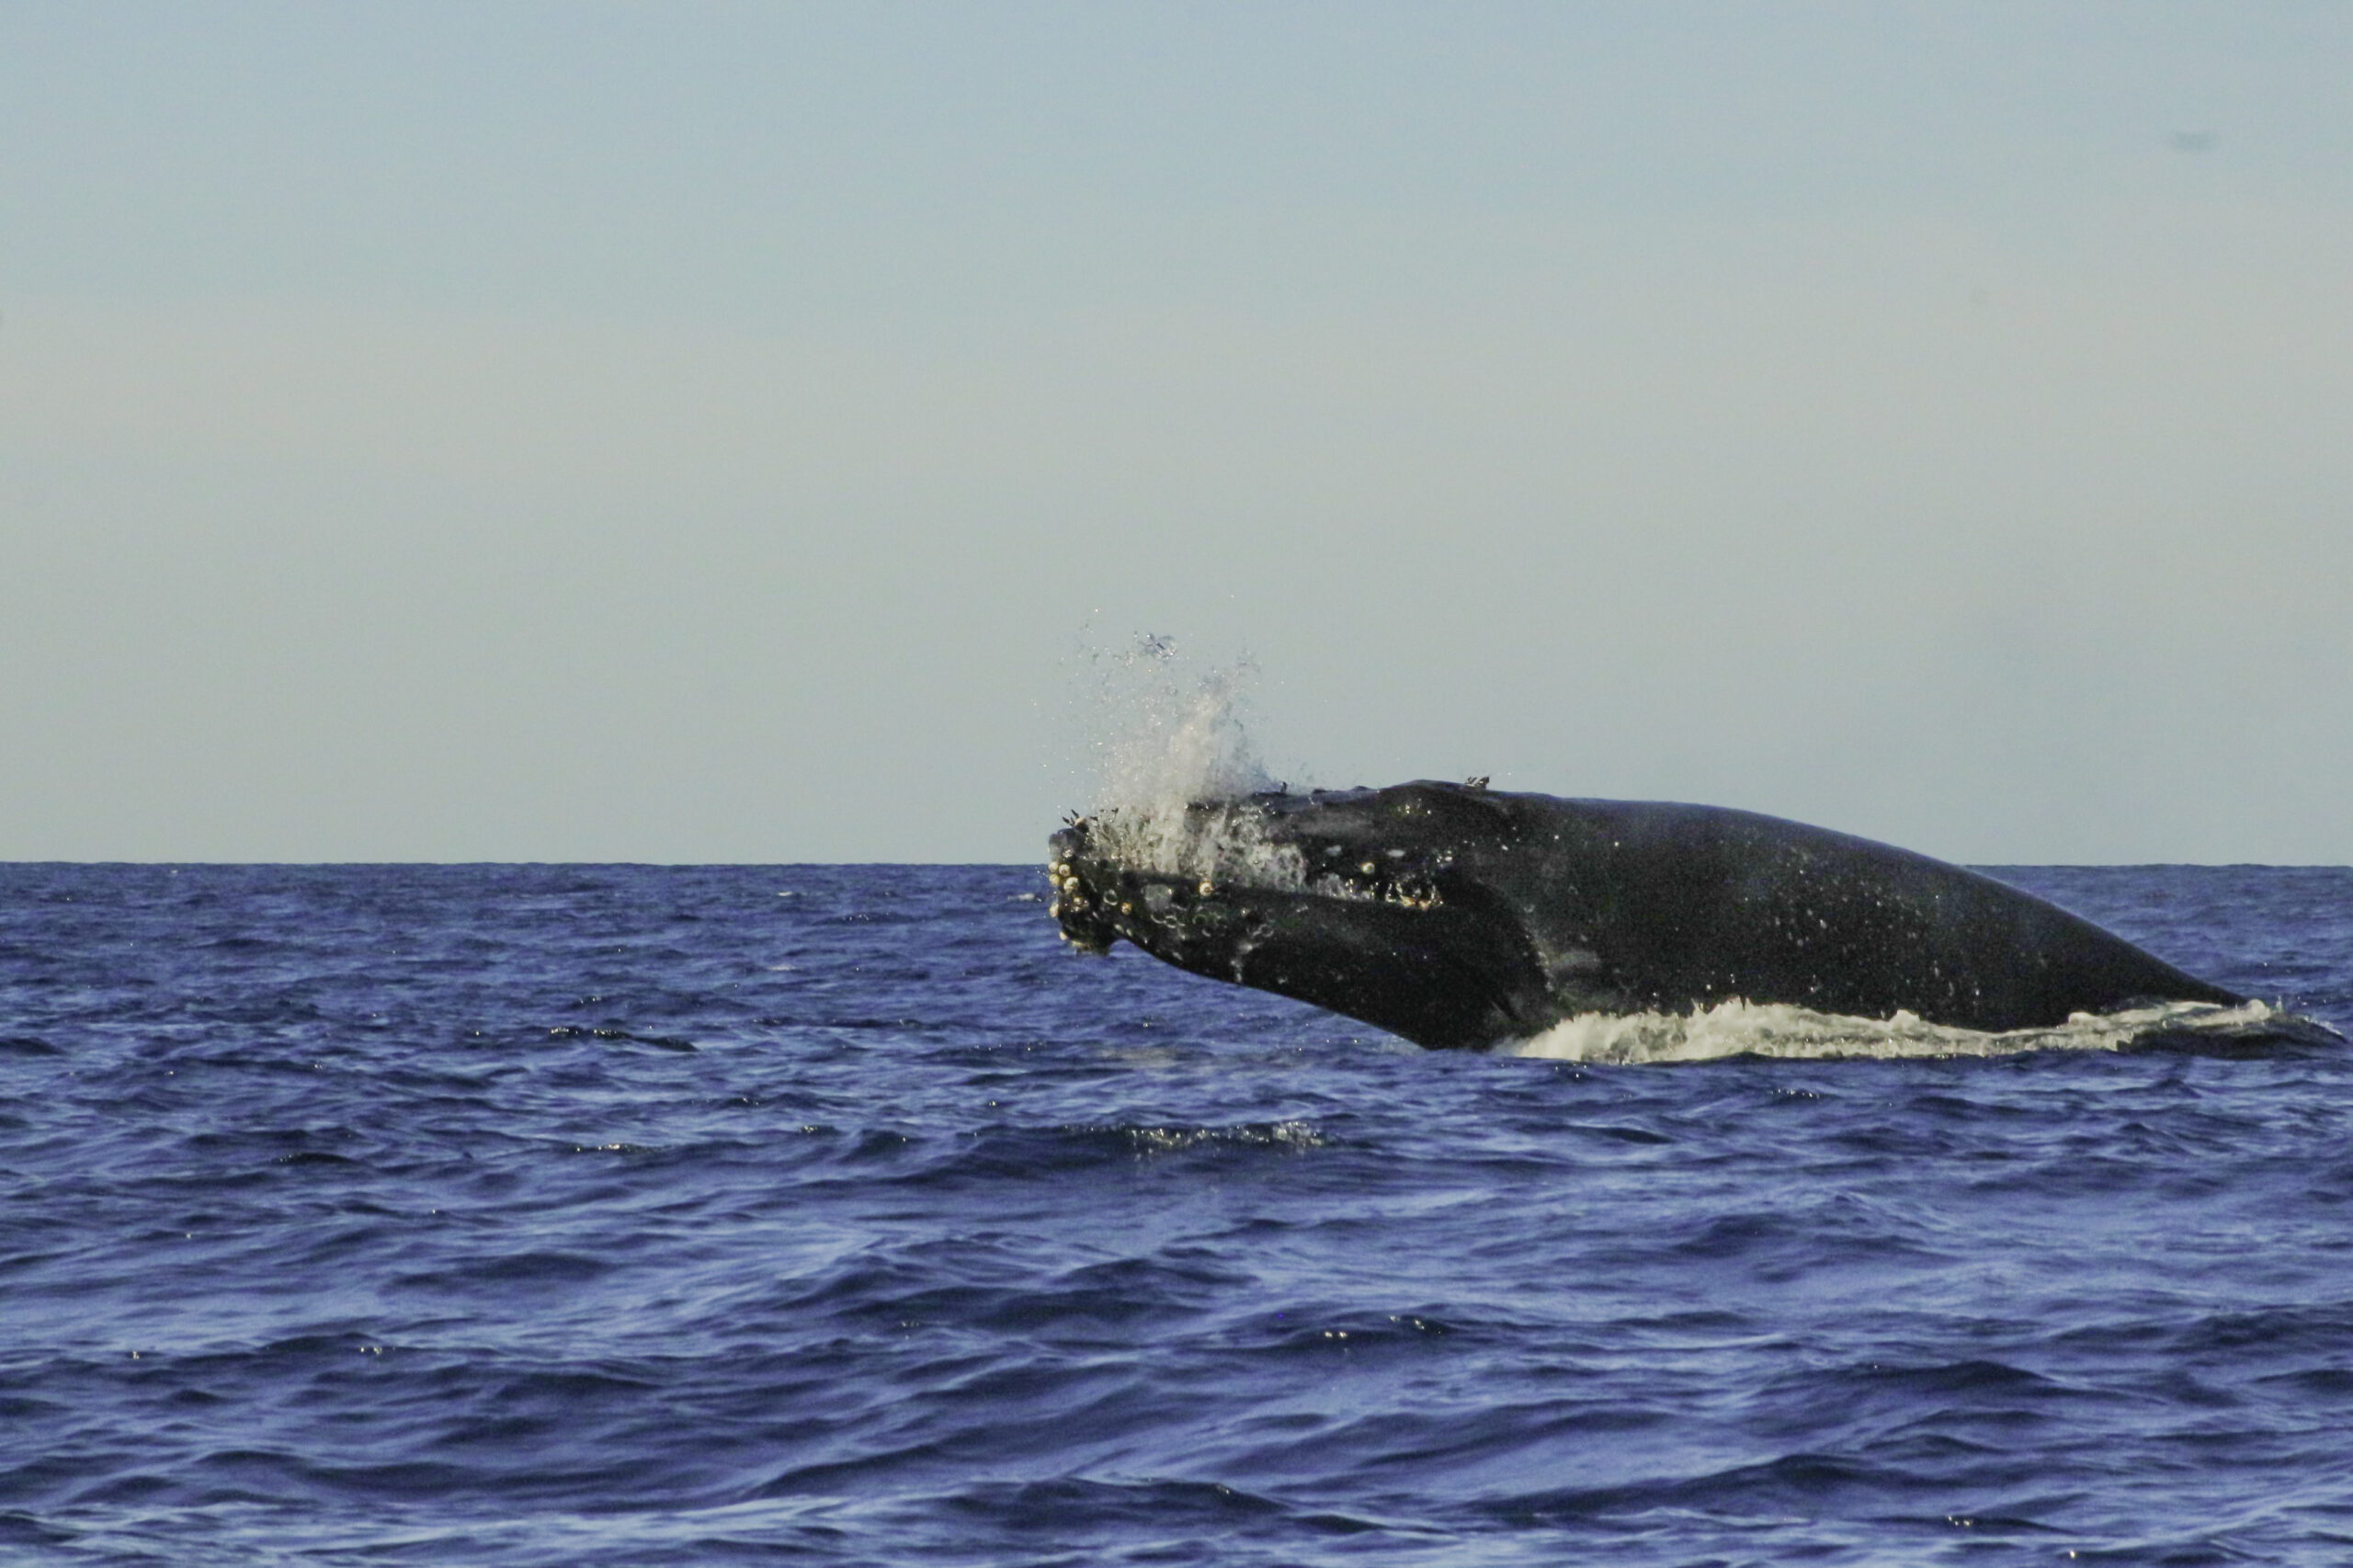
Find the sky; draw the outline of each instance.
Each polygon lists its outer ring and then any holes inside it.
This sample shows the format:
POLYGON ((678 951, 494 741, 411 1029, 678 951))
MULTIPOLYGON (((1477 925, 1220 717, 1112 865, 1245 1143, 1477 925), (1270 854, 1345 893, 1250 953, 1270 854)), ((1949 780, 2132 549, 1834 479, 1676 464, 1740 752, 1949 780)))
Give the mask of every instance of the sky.
POLYGON ((1248 669, 1250 733, 1279 776, 1333 787, 1489 774, 1497 788, 1742 805, 1976 863, 2353 860, 2353 6, 2327 4, 1549 4, 141 5, 0 0, 0 859, 1030 861, 1087 781, 1107 723, 1089 685, 1141 635, 1174 639, 1185 680, 1248 669))

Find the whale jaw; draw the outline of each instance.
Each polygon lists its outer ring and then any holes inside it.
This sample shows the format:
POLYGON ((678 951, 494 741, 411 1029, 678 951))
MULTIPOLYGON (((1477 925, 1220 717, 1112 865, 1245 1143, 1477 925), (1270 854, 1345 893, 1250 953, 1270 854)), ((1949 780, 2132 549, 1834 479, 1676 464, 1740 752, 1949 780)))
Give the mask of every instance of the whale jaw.
POLYGON ((1450 885, 1445 855, 1397 855, 1395 835, 1367 831, 1390 826, 1350 812, 1360 792, 1330 796, 1263 795, 1194 803, 1180 832, 1161 835, 1153 852, 1140 852, 1133 825, 1109 818, 1076 818, 1051 839, 1051 908, 1063 938, 1084 952, 1105 953, 1120 939, 1186 971, 1302 1000, 1368 1022, 1426 1047, 1469 1048, 1542 1028, 1555 1020, 1542 971, 1518 922, 1471 887, 1450 885))

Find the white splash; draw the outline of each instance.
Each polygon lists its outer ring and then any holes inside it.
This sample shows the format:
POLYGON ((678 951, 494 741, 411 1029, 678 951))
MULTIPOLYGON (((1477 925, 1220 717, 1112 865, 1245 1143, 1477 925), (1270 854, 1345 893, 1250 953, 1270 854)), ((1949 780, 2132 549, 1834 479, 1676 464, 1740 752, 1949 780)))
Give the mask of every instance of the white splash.
POLYGON ((1189 811, 1194 802, 1226 801, 1277 787, 1256 753, 1245 719, 1250 689, 1259 672, 1249 660, 1193 671, 1169 638, 1146 635, 1120 653, 1090 654, 1095 672, 1092 833, 1098 851, 1132 867, 1222 883, 1297 887, 1305 880, 1297 851, 1267 843, 1258 815, 1246 810, 1189 811))
POLYGON ((2061 1026, 1993 1033, 1929 1023, 1904 1010, 1885 1020, 1831 1015, 1781 1004, 1754 1004, 1737 999, 1682 1015, 1654 1013, 1621 1016, 1589 1014, 1571 1017, 1534 1037, 1499 1044, 1498 1054, 1619 1064, 1694 1062, 1745 1054, 1786 1059, 1990 1056, 2057 1049, 2115 1051, 2154 1032, 2212 1037, 2217 1042, 2262 1030, 2289 1016, 2257 1000, 2233 1008, 2200 1003, 2167 1003, 2110 1014, 2077 1013, 2061 1026))
POLYGON ((1092 739, 1096 808, 1150 812, 1193 801, 1242 795, 1272 787, 1248 731, 1245 714, 1259 670, 1246 656, 1229 665, 1192 669, 1172 638, 1146 635, 1118 653, 1094 653, 1097 714, 1092 739))

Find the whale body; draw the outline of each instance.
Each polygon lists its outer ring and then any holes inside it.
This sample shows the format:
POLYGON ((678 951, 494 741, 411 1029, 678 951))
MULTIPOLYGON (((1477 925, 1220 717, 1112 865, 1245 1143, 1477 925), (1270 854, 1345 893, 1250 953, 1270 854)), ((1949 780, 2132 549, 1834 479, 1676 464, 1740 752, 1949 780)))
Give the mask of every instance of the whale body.
POLYGON ((1097 953, 1121 938, 1176 967, 1320 1005, 1429 1047, 1472 1047, 1534 1034, 1577 1014, 1680 1013, 1737 999, 1874 1019, 1908 1012, 1927 1022, 1991 1032, 2059 1026, 2076 1013, 2105 1013, 2164 1001, 2237 1006, 2247 999, 2188 974, 2088 921, 1990 877, 1884 844, 1749 812, 1692 804, 1569 799, 1422 780, 1384 789, 1257 794, 1194 802, 1172 821, 1106 813, 1074 819, 1051 840, 1054 915, 1066 940, 1097 953))

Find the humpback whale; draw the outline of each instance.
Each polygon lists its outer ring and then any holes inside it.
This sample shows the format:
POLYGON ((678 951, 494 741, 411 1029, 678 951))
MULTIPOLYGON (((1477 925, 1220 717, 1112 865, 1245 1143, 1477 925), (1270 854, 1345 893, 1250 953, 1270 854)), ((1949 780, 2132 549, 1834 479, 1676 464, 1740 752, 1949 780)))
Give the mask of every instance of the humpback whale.
POLYGON ((1064 939, 1099 953, 1120 939, 1192 972, 1302 999, 1433 1048, 1473 1047, 1535 1034, 1574 1015, 1687 1011, 1736 999, 1876 1019, 1908 1012, 1928 1022, 1991 1032, 2059 1026, 2070 1017, 2165 1001, 2238 1006, 2247 999, 2187 973, 2085 919, 1995 879, 1898 847, 1749 812, 1692 804, 1574 799, 1490 790, 1480 778, 1466 786, 1421 780, 1383 789, 1246 794, 1160 813, 1113 810, 1072 819, 1051 839, 1051 910, 1064 939))

